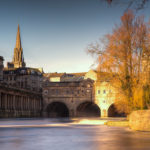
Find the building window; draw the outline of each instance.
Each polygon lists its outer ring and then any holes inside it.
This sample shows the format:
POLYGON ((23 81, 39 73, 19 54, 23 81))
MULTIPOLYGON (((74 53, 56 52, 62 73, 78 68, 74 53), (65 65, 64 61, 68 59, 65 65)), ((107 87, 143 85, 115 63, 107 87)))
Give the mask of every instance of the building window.
POLYGON ((87 90, 87 93, 91 92, 89 91, 91 90, 87 90))
POLYGON ((87 84, 88 89, 90 86, 90 84, 87 84))
POLYGON ((106 94, 106 90, 103 90, 103 94, 106 94))
POLYGON ((48 94, 48 90, 44 90, 44 94, 47 95, 48 94))
POLYGON ((100 90, 98 90, 98 94, 100 94, 100 90))
POLYGON ((67 89, 66 94, 69 94, 69 91, 67 89))
POLYGON ((52 94, 56 93, 55 92, 55 89, 52 89, 52 94))
POLYGON ((56 90, 56 94, 59 94, 59 90, 57 88, 56 90))

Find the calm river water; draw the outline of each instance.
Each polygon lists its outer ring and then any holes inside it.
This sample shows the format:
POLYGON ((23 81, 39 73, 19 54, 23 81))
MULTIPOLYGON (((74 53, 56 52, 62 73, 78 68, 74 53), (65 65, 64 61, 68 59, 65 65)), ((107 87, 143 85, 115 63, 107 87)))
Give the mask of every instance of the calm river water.
POLYGON ((150 150, 150 132, 139 132, 131 131, 130 129, 122 127, 111 127, 102 125, 105 120, 93 118, 94 119, 35 119, 24 119, 4 120, 0 119, 0 150, 150 150))

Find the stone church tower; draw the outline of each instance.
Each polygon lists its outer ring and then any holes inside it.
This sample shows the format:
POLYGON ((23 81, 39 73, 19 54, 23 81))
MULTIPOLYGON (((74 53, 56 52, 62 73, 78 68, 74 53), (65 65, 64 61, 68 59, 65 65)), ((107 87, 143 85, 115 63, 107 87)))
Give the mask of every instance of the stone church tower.
POLYGON ((14 68, 16 68, 25 67, 26 65, 24 61, 23 51, 21 43, 20 30, 19 25, 18 23, 18 28, 16 40, 16 45, 14 49, 14 54, 12 64, 13 62, 14 68))

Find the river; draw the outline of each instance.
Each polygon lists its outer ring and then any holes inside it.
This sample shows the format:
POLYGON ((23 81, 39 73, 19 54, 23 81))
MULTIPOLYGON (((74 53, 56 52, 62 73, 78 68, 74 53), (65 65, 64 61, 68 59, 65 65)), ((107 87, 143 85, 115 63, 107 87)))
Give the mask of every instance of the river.
POLYGON ((0 150, 150 150, 150 132, 136 132, 124 127, 109 127, 102 124, 107 120, 98 118, 84 119, 71 119, 59 118, 57 119, 0 119, 0 150))

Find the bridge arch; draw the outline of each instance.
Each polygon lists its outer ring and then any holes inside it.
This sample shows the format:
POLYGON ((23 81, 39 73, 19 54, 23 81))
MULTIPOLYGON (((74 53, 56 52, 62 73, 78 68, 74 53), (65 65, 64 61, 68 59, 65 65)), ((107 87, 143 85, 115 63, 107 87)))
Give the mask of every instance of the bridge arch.
POLYGON ((120 113, 117 109, 114 104, 111 104, 109 108, 108 109, 108 117, 125 117, 126 116, 125 113, 120 113))
POLYGON ((69 110, 65 103, 61 102, 53 102, 49 104, 46 109, 47 115, 47 117, 69 117, 69 110))
POLYGON ((78 117, 100 117, 101 115, 101 111, 98 105, 92 102, 87 101, 85 102, 84 102, 78 105, 76 110, 77 116, 78 117))

